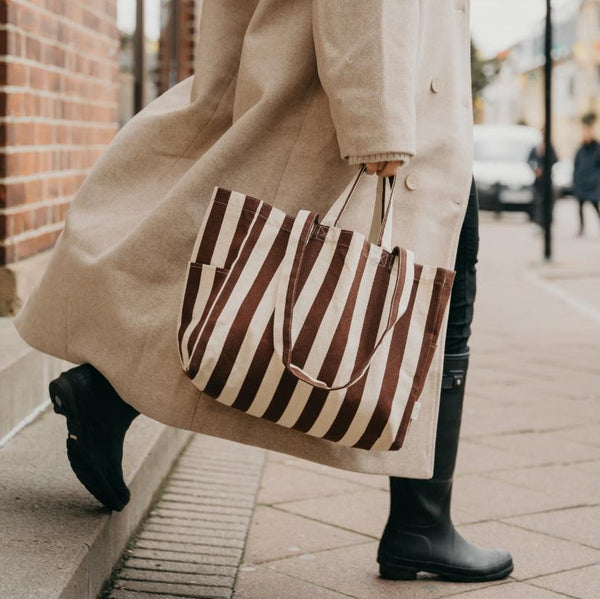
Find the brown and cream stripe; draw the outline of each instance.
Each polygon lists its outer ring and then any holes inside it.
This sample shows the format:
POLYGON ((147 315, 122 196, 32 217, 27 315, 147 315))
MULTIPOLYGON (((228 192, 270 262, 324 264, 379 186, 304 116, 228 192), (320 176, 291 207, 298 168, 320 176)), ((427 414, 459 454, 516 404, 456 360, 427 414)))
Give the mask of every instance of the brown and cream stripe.
POLYGON ((187 271, 178 326, 178 348, 183 369, 197 387, 221 403, 290 428, 343 445, 373 451, 397 450, 401 447, 433 357, 450 294, 454 271, 414 264, 410 250, 389 251, 369 241, 359 232, 321 224, 316 214, 302 210, 294 217, 249 195, 216 187, 199 231, 187 271))

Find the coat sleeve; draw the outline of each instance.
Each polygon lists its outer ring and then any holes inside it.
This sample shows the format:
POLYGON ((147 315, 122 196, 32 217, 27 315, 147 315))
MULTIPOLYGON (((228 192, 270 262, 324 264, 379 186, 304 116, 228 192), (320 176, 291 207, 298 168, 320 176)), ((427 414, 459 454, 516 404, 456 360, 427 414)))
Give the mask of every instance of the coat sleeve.
POLYGON ((415 107, 417 52, 419 24, 419 0, 312 0, 313 32, 319 79, 328 97, 332 119, 336 130, 341 157, 353 164, 366 161, 407 159, 415 155, 415 107))

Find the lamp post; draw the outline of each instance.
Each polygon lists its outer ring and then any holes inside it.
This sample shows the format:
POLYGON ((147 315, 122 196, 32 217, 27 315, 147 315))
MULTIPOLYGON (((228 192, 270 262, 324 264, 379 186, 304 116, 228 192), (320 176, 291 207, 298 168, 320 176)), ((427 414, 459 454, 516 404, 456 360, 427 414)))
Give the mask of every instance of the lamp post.
POLYGON ((552 30, 551 7, 551 0, 546 0, 545 39, 545 65, 544 69, 545 79, 545 122, 544 141, 545 145, 543 175, 543 213, 544 235, 544 257, 548 262, 552 257, 552 248, 551 225, 553 196, 551 151, 552 113, 552 30))
POLYGON ((145 41, 144 12, 144 0, 136 0, 136 25, 134 37, 134 114, 138 112, 143 108, 145 95, 145 50, 144 45, 145 41))

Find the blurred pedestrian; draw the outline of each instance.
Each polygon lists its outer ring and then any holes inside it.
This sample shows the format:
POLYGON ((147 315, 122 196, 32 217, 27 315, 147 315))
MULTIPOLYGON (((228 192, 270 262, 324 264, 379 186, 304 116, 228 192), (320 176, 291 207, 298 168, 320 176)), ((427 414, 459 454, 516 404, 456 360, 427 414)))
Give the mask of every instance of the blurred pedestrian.
MULTIPOLYGON (((544 228, 544 186, 543 179, 545 156, 545 142, 544 137, 545 131, 543 127, 541 128, 542 138, 538 145, 534 146, 531 150, 528 159, 528 163, 535 175, 534 188, 533 208, 531 215, 532 220, 540 227, 544 228)), ((550 155, 550 169, 558 161, 554 148, 551 143, 549 151, 550 155)), ((549 215, 551 215, 550 222, 552 222, 552 207, 549 215)), ((552 205, 555 196, 552 192, 552 205)))
POLYGON ((573 192, 578 202, 579 208, 579 221, 580 225, 578 235, 582 236, 584 232, 584 203, 589 202, 595 210, 600 219, 600 143, 595 139, 593 129, 597 117, 596 113, 588 113, 582 117, 582 143, 575 155, 573 178, 573 192))

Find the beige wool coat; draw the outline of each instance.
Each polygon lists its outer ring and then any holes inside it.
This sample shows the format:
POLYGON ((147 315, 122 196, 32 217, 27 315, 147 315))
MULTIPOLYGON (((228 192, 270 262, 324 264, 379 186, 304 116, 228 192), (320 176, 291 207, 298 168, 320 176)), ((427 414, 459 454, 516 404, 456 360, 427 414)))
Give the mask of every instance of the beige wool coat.
MULTIPOLYGON (((167 424, 281 452, 312 461, 354 471, 420 478, 431 477, 444 341, 440 341, 421 400, 421 411, 400 451, 373 452, 337 445, 227 407, 197 390, 183 372, 178 357, 176 330, 183 282, 194 241, 215 185, 255 196, 293 215, 302 207, 323 215, 358 172, 353 164, 405 155, 411 159, 397 172, 392 242, 414 250, 417 262, 453 268, 459 234, 468 199, 472 168, 472 115, 470 79, 469 0, 203 0, 194 73, 146 106, 118 132, 78 191, 68 211, 64 230, 57 242, 45 275, 14 320, 18 331, 32 347, 75 363, 89 362, 102 372, 124 399, 146 415, 167 424)), ((340 226, 368 233, 378 177, 365 175, 340 226)))

